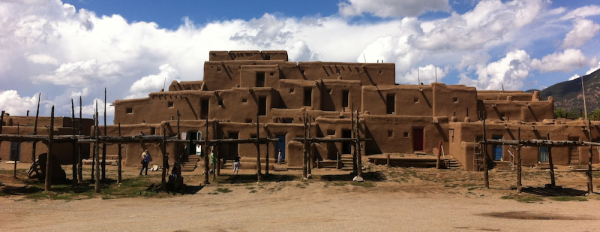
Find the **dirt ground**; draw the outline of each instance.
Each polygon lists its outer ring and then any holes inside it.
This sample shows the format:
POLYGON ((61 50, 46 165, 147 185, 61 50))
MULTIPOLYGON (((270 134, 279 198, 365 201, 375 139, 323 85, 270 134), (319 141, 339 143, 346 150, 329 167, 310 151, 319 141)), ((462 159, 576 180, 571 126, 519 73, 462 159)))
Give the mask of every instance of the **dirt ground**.
MULTIPOLYGON (((299 180, 300 171, 276 172, 260 184, 256 183, 254 172, 246 169, 236 176, 230 174, 231 170, 223 170, 224 175, 205 187, 198 184, 204 179, 199 169, 191 173, 184 173, 186 185, 196 189, 191 194, 162 195, 158 197, 143 197, 112 199, 99 196, 82 200, 32 200, 21 194, 4 194, 0 196, 0 231, 354 231, 600 231, 600 195, 578 197, 585 194, 586 179, 584 173, 566 172, 564 167, 557 172, 557 184, 563 186, 563 190, 552 191, 542 187, 550 182, 548 172, 524 168, 523 184, 526 188, 523 196, 515 196, 516 172, 490 172, 491 189, 483 189, 483 174, 456 170, 444 170, 388 167, 370 165, 365 172, 366 182, 356 184, 351 181, 352 175, 334 170, 313 170, 313 179, 306 181, 299 180), (567 198, 553 198, 556 194, 567 198)), ((11 175, 12 165, 1 163, 0 168, 0 193, 10 186, 26 186, 22 181, 14 180, 11 175)), ((125 168, 123 178, 134 178, 140 173, 137 169, 125 168)), ((107 178, 116 177, 116 166, 107 166, 107 178)), ((149 179, 160 182, 160 172, 150 172, 149 179)), ((19 171, 23 173, 29 164, 19 164, 19 171)), ((84 171, 84 178, 89 180, 89 165, 84 171)), ((599 175, 595 174, 594 186, 600 185, 599 175)), ((69 166, 63 166, 66 172, 70 172, 69 166)))

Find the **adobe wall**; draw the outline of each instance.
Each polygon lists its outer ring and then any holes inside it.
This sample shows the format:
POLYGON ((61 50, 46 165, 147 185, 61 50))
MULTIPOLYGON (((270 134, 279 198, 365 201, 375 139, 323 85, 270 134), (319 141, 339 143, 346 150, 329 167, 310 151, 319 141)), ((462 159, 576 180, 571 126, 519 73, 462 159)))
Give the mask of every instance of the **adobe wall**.
POLYGON ((249 51, 209 51, 209 61, 217 61, 240 60, 281 60, 286 61, 288 60, 287 51, 281 50, 264 50, 262 51, 253 50, 249 51))
POLYGON ((394 95, 395 99, 394 109, 395 109, 394 115, 411 116, 433 116, 433 88, 429 86, 401 85, 395 86, 363 86, 362 97, 362 106, 363 112, 368 112, 372 115, 387 115, 387 100, 388 96, 394 95))
POLYGON ((477 92, 476 88, 472 87, 446 85, 442 83, 431 83, 433 90, 433 116, 445 116, 449 118, 454 116, 459 121, 464 121, 466 117, 473 118, 477 118, 477 92))
MULTIPOLYGON (((491 139, 501 137, 504 139, 517 140, 517 128, 521 127, 521 140, 546 139, 546 134, 549 132, 552 140, 567 140, 590 141, 586 131, 582 129, 583 121, 578 122, 576 121, 569 124, 544 125, 528 123, 522 126, 519 122, 507 123, 499 121, 491 121, 486 123, 486 138, 491 139)), ((473 155, 472 144, 479 138, 483 136, 482 124, 479 122, 471 123, 450 123, 450 148, 451 154, 461 162, 466 170, 472 170, 472 159, 473 155)), ((570 163, 569 148, 563 147, 552 148, 553 160, 554 164, 561 165, 582 165, 587 163, 589 151, 587 147, 581 147, 577 148, 579 152, 579 163, 574 164, 570 163)), ((522 164, 526 166, 532 166, 540 161, 539 149, 534 147, 523 147, 521 150, 522 164)), ((503 151, 502 156, 504 161, 512 161, 513 159, 509 151, 516 156, 516 148, 506 145, 501 147, 503 151)), ((600 138, 600 126, 594 126, 592 140, 597 142, 600 138)), ((492 154, 494 149, 492 145, 488 145, 487 151, 491 161, 493 159, 492 154)), ((593 149, 593 163, 599 162, 597 149, 593 149)))

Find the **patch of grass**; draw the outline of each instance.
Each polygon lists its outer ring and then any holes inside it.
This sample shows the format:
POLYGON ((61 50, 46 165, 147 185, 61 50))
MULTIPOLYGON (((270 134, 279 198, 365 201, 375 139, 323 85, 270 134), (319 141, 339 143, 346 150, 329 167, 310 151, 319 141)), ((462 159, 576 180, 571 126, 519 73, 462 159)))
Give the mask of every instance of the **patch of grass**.
POLYGON ((333 185, 336 186, 345 186, 349 183, 343 182, 334 182, 333 185))
POLYGON ((217 188, 215 191, 222 193, 228 193, 233 191, 228 188, 217 188))
POLYGON ((455 188, 460 185, 458 184, 447 184, 445 185, 444 186, 444 187, 455 188))
POLYGON ((246 189, 251 190, 255 189, 255 187, 246 187, 246 189))
POLYGON ((306 185, 302 184, 300 184, 300 183, 296 185, 296 187, 304 189, 305 187, 306 189, 306 185))
POLYGON ((352 182, 351 184, 355 186, 368 187, 375 187, 375 184, 373 182, 365 181, 363 182, 352 182))
POLYGON ((502 196, 501 199, 510 199, 515 200, 522 203, 531 203, 540 202, 544 200, 543 198, 534 196, 510 194, 506 196, 502 196))
POLYGON ((560 196, 556 197, 552 197, 549 199, 556 201, 588 201, 588 199, 584 197, 572 196, 560 196))
POLYGON ((256 190, 252 190, 248 193, 256 193, 257 191, 256 190))

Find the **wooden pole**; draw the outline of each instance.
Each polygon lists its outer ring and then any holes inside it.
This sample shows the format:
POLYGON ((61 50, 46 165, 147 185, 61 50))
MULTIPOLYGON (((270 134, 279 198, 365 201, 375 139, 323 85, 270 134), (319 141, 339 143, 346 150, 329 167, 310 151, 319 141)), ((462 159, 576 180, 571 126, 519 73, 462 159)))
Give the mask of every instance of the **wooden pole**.
POLYGON ((437 169, 441 169, 441 149, 442 143, 440 140, 439 142, 437 156, 436 167, 437 169))
MULTIPOLYGON (((81 183, 83 182, 83 178, 82 171, 83 170, 81 153, 82 149, 82 145, 80 144, 78 144, 78 154, 77 152, 78 158, 78 183, 82 184, 81 183)), ((83 130, 82 109, 82 99, 80 95, 80 102, 79 100, 80 105, 79 112, 79 135, 81 135, 83 134, 83 130)))
POLYGON ((100 192, 100 166, 99 168, 100 163, 99 156, 100 152, 99 151, 100 147, 99 140, 100 135, 99 132, 99 121, 98 112, 97 107, 98 109, 97 100, 96 102, 96 113, 95 130, 96 134, 95 153, 95 170, 96 168, 95 176, 94 181, 95 179, 95 192, 98 193, 100 192))
MULTIPOLYGON (((522 175, 521 150, 521 144, 517 145, 517 192, 520 193, 522 192, 522 175)), ((518 127, 518 138, 519 142, 521 141, 520 138, 520 127, 518 127)))
POLYGON ((51 123, 49 133, 49 138, 47 146, 48 148, 46 163, 45 187, 45 191, 51 191, 51 187, 52 183, 51 181, 52 173, 52 142, 53 138, 54 122, 54 106, 52 106, 51 113, 51 123))
MULTIPOLYGON (((215 144, 213 147, 213 151, 215 159, 214 160, 214 170, 213 180, 215 180, 220 174, 220 163, 219 146, 215 144)), ((218 123, 215 119, 213 127, 213 133, 215 134, 215 138, 219 139, 218 138, 218 123)))
MULTIPOLYGON (((593 154, 592 145, 589 145, 589 152, 588 169, 587 173, 588 187, 588 193, 589 195, 593 194, 593 179, 592 170, 593 154)), ((592 142, 592 137, 591 122, 592 121, 588 120, 588 126, 589 138, 589 142, 592 142)), ((587 111, 586 114, 587 116, 587 111)))
POLYGON ((260 130, 259 115, 257 112, 257 128, 256 126, 257 131, 256 138, 257 138, 256 142, 257 152, 257 178, 259 184, 262 180, 261 164, 260 151, 260 142, 259 144, 260 133, 259 128, 260 130))
POLYGON ((482 110, 481 114, 483 130, 483 138, 484 142, 483 147, 483 153, 484 173, 484 183, 486 188, 489 189, 489 182, 488 163, 487 144, 486 130, 485 123, 485 114, 482 110))
MULTIPOLYGON (((77 144, 78 144, 75 140, 72 144, 72 152, 73 150, 72 157, 72 186, 76 186, 78 184, 77 173, 77 163, 78 165, 77 158, 77 144)), ((76 135, 75 120, 74 104, 74 100, 72 99, 71 98, 72 106, 72 135, 74 136, 76 135)))
MULTIPOLYGON (((181 139, 180 124, 180 117, 182 114, 177 109, 177 139, 179 140, 181 139)), ((178 153, 175 157, 176 163, 175 165, 178 171, 179 170, 180 172, 181 168, 181 154, 179 154, 179 149, 177 149, 178 153)), ((177 148, 179 148, 180 148, 181 144, 177 143, 177 148)))
POLYGON ((340 169, 341 167, 341 159, 340 154, 339 152, 335 152, 337 153, 337 169, 340 169))
MULTIPOLYGON (((307 144, 308 165, 307 163, 307 178, 308 176, 308 175, 312 175, 312 166, 314 158, 312 152, 312 144, 313 143, 309 142, 307 144)), ((311 134, 312 127, 312 123, 311 118, 312 117, 308 116, 308 138, 312 138, 312 132, 311 134)))
MULTIPOLYGON (((117 165, 118 171, 117 182, 119 185, 122 181, 122 147, 120 143, 118 145, 118 150, 117 165)), ((119 122, 118 124, 118 134, 120 138, 121 136, 121 127, 119 122)))
POLYGON ((209 152, 208 143, 209 139, 208 138, 208 114, 205 121, 206 128, 206 132, 204 138, 205 143, 204 150, 205 150, 204 157, 204 162, 205 168, 204 172, 205 178, 204 183, 205 185, 210 184, 209 181, 209 157, 208 150, 209 152))
MULTIPOLYGON (((92 158, 91 176, 91 180, 94 181, 95 181, 96 163, 96 152, 97 154, 96 148, 96 144, 97 140, 95 141, 94 141, 91 158, 92 158)), ((94 112, 94 116, 93 114, 94 120, 94 132, 93 130, 94 138, 99 136, 98 135, 96 131, 97 123, 97 112, 94 112)))
POLYGON ((161 182, 161 187, 163 191, 166 191, 166 175, 167 175, 165 167, 168 165, 168 162, 166 154, 166 148, 167 144, 166 139, 166 129, 167 128, 163 127, 163 140, 161 146, 162 157, 163 163, 161 182))
MULTIPOLYGON (((553 162, 552 155, 552 147, 548 147, 548 158, 550 171, 551 185, 552 187, 556 186, 555 179, 555 175, 553 162)), ((547 133, 547 139, 550 140, 550 135, 551 134, 547 133)))
MULTIPOLYGON (((354 147, 354 151, 352 152, 353 168, 353 173, 357 173, 358 172, 356 149, 356 144, 357 143, 353 142, 354 147)), ((353 102, 351 105, 351 138, 354 139, 356 138, 355 134, 354 125, 354 117, 353 102)))
POLYGON ((391 161, 390 154, 387 154, 387 166, 390 167, 391 163, 391 161))
MULTIPOLYGON (((102 180, 105 181, 106 179, 106 155, 107 157, 106 148, 106 144, 104 141, 103 145, 102 158, 102 180)), ((105 87, 104 104, 104 114, 103 118, 104 124, 104 136, 107 136, 106 117, 106 108, 107 102, 106 104, 107 98, 107 91, 105 87)))
MULTIPOLYGON (((37 135, 37 131, 39 114, 39 109, 41 97, 41 91, 38 96, 38 102, 37 106, 36 117, 34 125, 34 135, 37 135)), ((32 163, 34 163, 36 158, 36 148, 37 142, 33 142, 32 147, 32 156, 31 154, 32 163)), ((4 110, 3 113, 4 115, 4 110)))
POLYGON ((362 162, 362 152, 360 148, 360 137, 361 139, 359 128, 359 114, 357 109, 356 115, 355 132, 356 130, 355 134, 357 138, 355 144, 356 144, 357 162, 358 179, 356 180, 360 181, 363 181, 362 162))
MULTIPOLYGON (((265 175, 269 175, 269 158, 270 160, 269 153, 269 143, 271 142, 267 142, 266 145, 266 164, 265 175)), ((269 138, 269 133, 266 127, 265 126, 266 135, 267 133, 267 138, 269 138)))
MULTIPOLYGON (((16 148, 16 150, 14 154, 14 167, 13 172, 14 178, 17 178, 17 164, 18 160, 17 156, 19 156, 20 156, 20 145, 22 144, 19 142, 16 148)), ((20 126, 21 125, 17 124, 17 135, 20 135, 20 126)), ((20 159, 20 157, 19 157, 19 161, 20 159)))
POLYGON ((306 145, 307 131, 307 125, 306 114, 304 114, 303 117, 304 140, 303 143, 303 173, 302 175, 303 179, 307 179, 307 149, 306 145))

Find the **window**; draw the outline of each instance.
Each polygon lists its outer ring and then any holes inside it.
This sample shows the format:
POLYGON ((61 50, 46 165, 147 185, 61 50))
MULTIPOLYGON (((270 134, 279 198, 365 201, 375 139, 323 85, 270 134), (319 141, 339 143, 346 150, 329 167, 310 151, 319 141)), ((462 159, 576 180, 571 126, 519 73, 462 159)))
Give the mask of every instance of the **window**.
POLYGON ((388 132, 388 137, 393 138, 393 132, 394 131, 390 130, 388 132))
POLYGON ((205 119, 208 118, 209 112, 209 100, 207 99, 203 99, 205 100, 201 100, 201 110, 200 115, 201 119, 205 119))
POLYGON ((393 94, 388 94, 387 97, 387 114, 395 114, 395 95, 393 94))
POLYGON ((168 102, 168 106, 169 108, 173 108, 174 106, 174 102, 168 102))
POLYGON ((332 90, 331 89, 327 89, 327 93, 330 94, 332 93, 332 90))
POLYGON ((244 97, 242 100, 243 103, 246 103, 247 101, 246 97, 245 99, 244 97))
POLYGON ((259 109, 258 114, 261 115, 266 115, 267 105, 266 97, 259 97, 259 109))
POLYGON ((419 99, 418 98, 414 98, 414 103, 418 103, 419 101, 419 99))
POLYGON ((334 136, 336 131, 334 130, 327 130, 327 135, 334 136))
POLYGON ((454 97, 456 98, 453 98, 453 102, 456 103, 458 103, 458 98, 454 97))
POLYGON ((409 133, 408 132, 404 132, 403 135, 404 138, 408 138, 409 137, 409 133))
POLYGON ((224 104, 222 100, 218 100, 218 105, 222 107, 224 106, 224 104))
POLYGON ((293 118, 283 118, 282 121, 282 123, 293 123, 293 118))
POLYGON ((126 113, 128 114, 132 114, 133 113, 133 109, 131 107, 127 107, 126 109, 126 113))
POLYGON ((289 91, 290 93, 294 93, 294 88, 290 88, 289 91))
POLYGON ((274 76, 274 72, 270 72, 270 76, 274 76))
POLYGON ((349 92, 348 90, 344 90, 342 96, 343 100, 342 98, 342 107, 348 107, 349 105, 349 92))
POLYGON ((151 128, 150 129, 150 133, 151 135, 155 135, 156 132, 154 127, 153 127, 151 128))
POLYGON ((304 92, 304 106, 312 106, 312 89, 305 89, 304 92))
POLYGON ((253 123, 253 120, 251 119, 246 119, 246 123, 253 123))
POLYGON ((265 81, 265 73, 263 72, 257 72, 256 75, 256 87, 264 87, 265 81))

